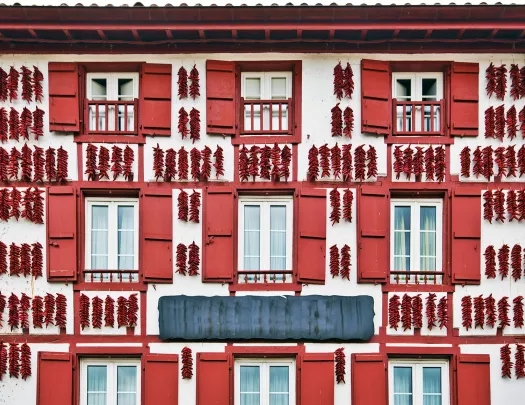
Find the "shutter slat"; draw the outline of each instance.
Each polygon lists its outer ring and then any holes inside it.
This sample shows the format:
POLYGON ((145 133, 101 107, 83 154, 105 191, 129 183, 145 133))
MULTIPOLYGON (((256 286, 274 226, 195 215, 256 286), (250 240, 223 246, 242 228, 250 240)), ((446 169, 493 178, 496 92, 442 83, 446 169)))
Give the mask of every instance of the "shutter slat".
POLYGON ((140 130, 142 135, 157 136, 171 136, 171 124, 172 68, 172 64, 152 64, 144 63, 141 68, 140 93, 139 118, 140 122, 140 130))
POLYGON ((351 374, 352 382, 352 405, 388 405, 388 400, 386 363, 386 357, 381 354, 352 354, 351 374))
POLYGON ((363 59, 361 62, 361 124, 362 126, 361 131, 365 133, 373 133, 379 135, 390 135, 392 126, 391 89, 391 71, 389 62, 363 59))
POLYGON ((460 136, 477 137, 479 133, 479 124, 478 120, 479 110, 478 102, 479 98, 479 63, 471 63, 453 62, 450 71, 451 92, 450 109, 450 134, 453 136, 460 136))
POLYGON ((49 62, 48 66, 49 74, 49 130, 61 132, 78 132, 80 128, 79 80, 78 64, 72 63, 67 63, 49 62))
POLYGON ((208 60, 206 63, 206 114, 207 134, 230 135, 235 135, 236 131, 236 92, 235 63, 228 61, 220 61, 208 60))
POLYGON ((333 353, 306 353, 301 355, 300 384, 301 405, 334 405, 334 357, 333 353))
POLYGON ((37 405, 71 405, 73 400, 73 394, 72 390, 73 384, 73 367, 71 354, 67 353, 39 352, 38 356, 37 397, 37 405))
POLYGON ((198 353, 197 356, 196 382, 197 388, 197 405, 230 405, 230 381, 231 371, 229 354, 225 353, 198 353))
POLYGON ((458 356, 457 371, 457 405, 491 405, 490 386, 490 355, 468 354, 461 354, 458 356))
POLYGON ((145 405, 159 405, 161 404, 178 405, 178 378, 179 374, 178 365, 178 355, 174 354, 150 354, 145 356, 145 396, 144 394, 145 405))

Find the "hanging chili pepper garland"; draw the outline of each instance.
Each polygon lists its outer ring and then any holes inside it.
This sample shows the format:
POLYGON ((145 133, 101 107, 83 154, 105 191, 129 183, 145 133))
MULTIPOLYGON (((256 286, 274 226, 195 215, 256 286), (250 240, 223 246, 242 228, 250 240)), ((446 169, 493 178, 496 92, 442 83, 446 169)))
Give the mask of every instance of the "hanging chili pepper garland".
POLYGON ((429 181, 434 181, 435 163, 435 156, 433 147, 431 145, 426 149, 425 154, 425 166, 426 180, 429 181))
POLYGON ((207 146, 205 146, 203 150, 201 152, 202 162, 201 171, 201 175, 200 180, 203 181, 208 181, 211 175, 211 160, 212 150, 207 146))
POLYGON ((345 384, 345 371, 346 361, 344 352, 344 348, 337 348, 334 353, 335 357, 335 372, 337 384, 341 383, 345 384))
POLYGON ((362 145, 355 148, 354 155, 355 177, 356 181, 364 181, 365 179, 365 171, 366 157, 366 153, 364 149, 364 145, 362 145))
POLYGON ((342 279, 345 279, 350 280, 350 271, 351 263, 350 252, 350 248, 346 243, 341 249, 340 274, 342 279))
POLYGON ((187 259, 187 247, 183 243, 179 243, 177 246, 176 251, 176 267, 177 269, 176 272, 185 277, 187 269, 186 265, 187 259))
POLYGON ((6 296, 2 295, 0 291, 0 327, 3 327, 3 323, 4 319, 3 320, 3 315, 6 305, 6 296))
POLYGON ((281 150, 278 144, 276 143, 275 143, 271 150, 271 163, 272 161, 271 180, 273 181, 278 181, 280 180, 281 150))
POLYGON ((0 147, 0 181, 8 182, 8 179, 9 156, 9 154, 5 149, 0 147))
POLYGON ((340 198, 340 194, 338 189, 336 188, 335 188, 330 191, 330 198, 331 210, 330 219, 332 223, 332 226, 339 222, 341 217, 341 212, 340 205, 341 207, 340 198))
POLYGON ((29 346, 26 342, 21 345, 21 355, 20 374, 22 379, 25 380, 32 375, 31 368, 31 351, 29 346))
POLYGON ((125 297, 121 296, 119 296, 117 300, 117 322, 118 328, 123 327, 121 326, 127 327, 128 323, 128 301, 125 297))
MULTIPOLYGON (((0 275, 3 274, 7 274, 7 246, 4 242, 0 241, 0 275)), ((1 323, 1 319, 0 320, 0 325, 1 323)), ((1 313, 0 316, 1 317, 1 313)))
POLYGON ((244 181, 248 181, 249 177, 249 165, 248 150, 244 144, 243 144, 239 151, 239 164, 238 162, 239 175, 241 182, 244 181))
POLYGON ((9 296, 8 303, 8 324, 10 327, 11 332, 15 329, 19 328, 19 321, 20 323, 19 314, 19 298, 13 293, 9 296))
POLYGON ((491 98, 492 96, 496 91, 497 76, 496 72, 496 68, 492 62, 491 62, 487 68, 486 71, 486 81, 487 79, 486 89, 488 97, 491 98))
POLYGON ((32 114, 30 110, 26 107, 24 107, 20 116, 20 123, 19 127, 20 135, 23 139, 29 140, 30 131, 32 127, 32 114))
POLYGON ((190 138, 192 141, 192 143, 200 139, 200 113, 197 109, 193 108, 192 108, 190 112, 190 138))
POLYGON ((190 348, 185 346, 182 350, 182 368, 181 372, 183 380, 184 379, 191 379, 193 375, 193 365, 192 352, 190 348))
POLYGON ((101 145, 99 149, 98 162, 99 180, 105 178, 109 180, 109 174, 108 174, 110 167, 109 160, 110 162, 110 156, 109 151, 106 147, 102 146, 101 145))
POLYGON ((520 98, 520 73, 519 66, 516 64, 511 64, 510 70, 509 71, 509 75, 511 80, 510 91, 510 96, 514 99, 512 100, 516 100, 520 98))
POLYGON ((462 326, 467 330, 472 327, 472 301, 471 296, 465 296, 461 298, 462 316, 462 326))
POLYGON ((346 144, 342 146, 342 178, 345 182, 353 180, 353 166, 352 155, 351 151, 352 145, 350 144, 346 144))
MULTIPOLYGON (((523 107, 520 111, 518 115, 518 117, 520 124, 519 130, 521 131, 522 135, 522 139, 525 139, 525 107, 523 107)), ((524 96, 525 98, 525 95, 524 96)))
POLYGON ((421 329, 423 326, 423 314, 422 316, 423 302, 421 296, 421 294, 417 294, 416 296, 412 297, 412 324, 415 329, 421 329))
POLYGON ((158 143, 157 142, 157 146, 153 148, 153 166, 155 178, 156 182, 164 177, 164 169, 165 165, 164 158, 164 152, 160 147, 158 143))
POLYGON ((0 69, 0 101, 7 101, 8 95, 8 74, 1 67, 0 69))
POLYGON ((188 75, 186 69, 182 66, 181 66, 178 71, 178 82, 177 80, 178 88, 178 95, 179 99, 183 99, 188 97, 188 75))
POLYGON ((398 146, 394 146, 394 150, 393 154, 394 158, 393 168, 395 173, 396 173, 396 180, 400 180, 399 179, 401 175, 404 171, 404 151, 401 150, 401 145, 396 145, 398 146))
POLYGON ((19 378, 20 370, 20 350, 17 344, 15 343, 10 343, 9 346, 9 372, 10 378, 19 378))
POLYGON ((519 215, 517 203, 516 198, 516 192, 513 190, 508 190, 507 192, 506 199, 506 203, 507 211, 509 215, 509 222, 513 221, 514 219, 519 220, 519 215))
POLYGON ((409 144, 403 151, 403 172, 405 175, 407 180, 410 180, 411 176, 413 172, 413 149, 412 149, 409 144))
POLYGON ((467 146, 462 149, 460 156, 461 168, 460 172, 462 177, 469 178, 470 176, 470 167, 471 163, 470 158, 470 148, 467 146))
MULTIPOLYGON (((33 205, 32 222, 36 224, 44 224, 44 200, 43 193, 44 195, 44 190, 34 187, 32 193, 31 200, 32 198, 33 205)), ((25 195, 26 197, 29 190, 27 188, 25 195)))
MULTIPOLYGON (((323 144, 319 149, 320 160, 321 174, 321 178, 328 177, 330 177, 330 149, 329 149, 327 144, 323 144)), ((363 165, 363 178, 364 176, 364 163, 363 165)))
POLYGON ((190 197, 189 212, 189 220, 190 222, 199 223, 199 215, 201 203, 201 196, 200 192, 193 190, 193 192, 190 197))
POLYGON ((502 105, 495 108, 495 137, 501 141, 505 140, 504 139, 505 133, 505 126, 506 122, 505 117, 505 107, 506 106, 502 105))
POLYGON ((6 346, 3 341, 0 341, 0 380, 1 382, 3 376, 7 374, 7 369, 8 355, 6 346))
POLYGON ((472 173, 477 179, 479 176, 484 174, 483 163, 482 155, 482 151, 480 146, 479 146, 474 150, 473 155, 473 169, 472 173))
POLYGON ((498 308, 498 314, 499 328, 503 329, 508 326, 510 326, 510 320, 508 315, 508 311, 510 307, 510 305, 508 302, 508 297, 502 297, 498 302, 497 306, 498 308))
POLYGON ((492 294, 490 294, 485 300, 486 323, 487 326, 494 327, 496 323, 497 318, 496 317, 496 305, 495 300, 492 296, 492 294))
POLYGON ((498 170, 498 172, 495 176, 502 177, 506 175, 506 167, 505 154, 504 156, 505 151, 505 147, 501 146, 494 150, 495 158, 495 162, 497 166, 498 170))
POLYGON ((517 135, 517 124, 518 122, 517 117, 517 113, 516 109, 514 105, 512 105, 510 109, 507 111, 506 120, 508 139, 513 140, 517 135))
POLYGON ((88 180, 96 180, 97 176, 97 166, 96 162, 98 149, 94 144, 88 144, 86 150, 86 168, 85 172, 88 176, 88 180))
POLYGON ((430 331, 431 330, 436 327, 436 303, 437 295, 433 293, 429 293, 426 299, 425 306, 425 311, 427 319, 427 327, 430 331))
POLYGON ((177 201, 178 201, 178 218, 179 220, 188 221, 189 206, 188 202, 189 198, 187 192, 183 190, 180 190, 177 201))
POLYGON ((496 252, 493 245, 488 245, 490 246, 487 246, 484 253, 485 259, 485 274, 487 278, 488 279, 492 279, 496 278, 496 252))
POLYGON ((334 76, 333 81, 333 86, 334 88, 333 93, 336 97, 336 98, 340 100, 343 98, 344 88, 344 72, 340 61, 334 68, 333 75, 334 76))
POLYGON ((191 276, 195 276, 199 275, 200 257, 200 249, 198 245, 196 245, 194 241, 189 245, 188 250, 188 275, 191 276))
POLYGON ((507 173, 507 177, 516 177, 517 168, 516 154, 515 149, 515 145, 510 145, 506 148, 505 155, 506 166, 508 170, 507 173))
POLYGON ((524 378, 525 376, 525 346, 524 346, 520 344, 516 344, 515 363, 515 371, 516 377, 517 379, 524 378))
POLYGON ((10 140, 19 141, 20 131, 20 127, 19 122, 20 120, 18 111, 13 107, 11 107, 9 115, 9 138, 10 140))
POLYGON ((520 98, 524 98, 525 96, 525 66, 524 66, 520 68, 520 81, 519 90, 520 98))
POLYGON ((480 296, 474 297, 474 328, 477 328, 478 326, 482 329, 484 329, 485 317, 485 303, 484 299, 482 295, 478 295, 480 296))
POLYGON ((341 172, 341 150, 338 145, 338 143, 336 143, 331 149, 331 165, 333 174, 335 179, 339 179, 341 172))
POLYGON ((354 114, 352 108, 348 107, 346 107, 343 114, 343 123, 344 121, 343 136, 345 136, 351 138, 354 127, 354 114))
POLYGON ((33 90, 35 97, 35 101, 41 103, 43 100, 43 91, 42 82, 44 79, 44 77, 41 71, 35 66, 33 66, 33 90))
POLYGON ((500 189, 496 190, 495 190, 493 194, 494 198, 494 211, 496 215, 496 221, 499 221, 503 223, 505 222, 505 193, 500 189))
POLYGON ((9 211, 10 207, 9 190, 6 188, 2 189, 0 189, 0 219, 4 221, 8 221, 9 219, 9 211))
POLYGON ((439 182, 443 182, 445 179, 446 171, 445 148, 442 146, 438 146, 435 150, 435 168, 436 180, 439 182))
POLYGON ((483 216, 485 220, 488 220, 492 225, 492 220, 494 216, 494 199, 493 194, 491 190, 486 190, 483 194, 484 203, 483 205, 484 209, 483 213, 484 212, 483 216))
POLYGON ((11 65, 7 81, 7 86, 9 93, 9 101, 11 102, 18 99, 18 90, 19 74, 15 67, 11 65))
POLYGON ((401 320, 404 332, 405 331, 411 329, 412 323, 412 301, 411 297, 407 294, 404 294, 402 299, 401 306, 401 320))
POLYGON ((507 65, 503 64, 497 68, 496 69, 496 84, 495 93, 497 98, 501 100, 504 100, 507 88, 507 79, 506 75, 507 71, 506 66, 507 65))
POLYGON ((250 147, 249 152, 249 159, 248 170, 249 176, 253 177, 252 178, 252 181, 255 181, 259 174, 259 154, 260 148, 256 145, 254 145, 250 147))
POLYGON ((348 189, 346 189, 343 195, 343 218, 345 221, 352 222, 352 212, 353 194, 352 190, 348 189))
POLYGON ((421 176, 424 171, 424 154, 423 147, 417 146, 416 147, 416 151, 413 158, 413 172, 416 178, 416 182, 421 180, 421 176))
POLYGON ((44 298, 44 319, 46 327, 46 328, 50 325, 54 325, 55 303, 55 298, 53 294, 47 293, 45 297, 44 298))
POLYGON ((377 163, 377 153, 375 148, 371 145, 369 145, 369 147, 367 151, 367 179, 373 178, 377 177, 378 172, 377 163))
POLYGON ((524 173, 525 175, 525 145, 522 145, 519 150, 517 154, 517 165, 519 168, 519 177, 521 178, 524 173))
POLYGON ((272 168, 271 163, 271 156, 272 148, 271 148, 267 145, 265 145, 261 150, 260 160, 259 164, 260 166, 260 175, 261 179, 270 180, 271 178, 271 172, 272 168))
POLYGON ((513 320, 514 328, 523 328, 524 324, 524 319, 523 296, 518 296, 513 299, 513 320))
POLYGON ((45 112, 37 107, 36 108, 34 112, 33 110, 33 124, 32 131, 34 135, 34 139, 38 141, 38 139, 44 135, 43 131, 44 121, 43 119, 45 112))
POLYGON ((10 276, 19 276, 20 274, 20 247, 15 244, 16 243, 11 243, 10 247, 9 256, 10 261, 9 264, 10 272, 10 276))
POLYGON ((191 99, 195 100, 200 94, 199 73, 196 67, 196 65, 194 65, 190 72, 189 78, 191 81, 189 88, 189 92, 191 99))
POLYGON ((389 311, 389 327, 397 331, 400 320, 400 298, 397 294, 394 294, 389 300, 388 313, 389 311))
POLYGON ((339 105, 341 103, 337 103, 331 110, 331 131, 332 137, 337 136, 342 136, 343 132, 342 131, 343 124, 342 111, 339 105))
POLYGON ((22 100, 23 100, 29 103, 32 101, 33 95, 32 74, 31 70, 26 67, 27 66, 22 66, 21 68, 22 80, 21 78, 22 86, 22 91, 21 96, 22 100))
POLYGON ((14 186, 11 190, 10 196, 11 210, 9 214, 9 218, 14 218, 18 221, 21 215, 20 208, 22 196, 21 192, 15 187, 14 186))
POLYGON ((104 306, 104 323, 105 327, 109 327, 113 328, 114 326, 114 313, 115 311, 114 300, 111 296, 107 295, 105 299, 104 306))
POLYGON ((123 168, 123 173, 122 173, 126 181, 131 181, 133 178, 132 166, 134 161, 134 152, 132 148, 128 145, 124 150, 124 155, 123 159, 124 163, 123 168))
POLYGON ((21 150, 21 180, 30 182, 32 179, 32 150, 25 143, 21 150))
POLYGON ((517 220, 521 222, 524 218, 525 220, 525 190, 521 189, 523 190, 517 191, 518 196, 517 199, 517 203, 518 209, 516 210, 520 213, 520 217, 517 220))
POLYGON ((44 168, 45 164, 44 153, 44 149, 35 145, 34 150, 32 155, 34 172, 33 175, 33 181, 38 182, 44 182, 44 168))
POLYGON ((31 300, 29 296, 28 296, 24 293, 22 293, 22 295, 20 299, 20 308, 19 313, 20 327, 24 330, 28 330, 30 325, 29 324, 29 310, 31 306, 31 300))
POLYGON ((56 180, 57 178, 56 163, 56 158, 55 160, 56 153, 54 148, 50 147, 45 151, 45 167, 46 177, 48 181, 56 180))
POLYGON ((92 326, 94 329, 98 329, 102 328, 102 317, 103 305, 103 301, 100 297, 96 296, 92 298, 92 313, 91 320, 92 326))
POLYGON ((281 151, 281 160, 280 177, 285 179, 287 182, 290 176, 290 168, 292 155, 290 147, 286 144, 281 151))
POLYGON ((8 138, 8 114, 6 109, 2 107, 1 109, 0 107, 0 142, 5 143, 7 142, 8 138))
POLYGON ((25 277, 31 276, 31 249, 30 245, 26 243, 22 243, 20 250, 20 273, 25 277))
POLYGON ((67 301, 66 296, 60 293, 57 293, 56 300, 55 324, 55 325, 61 329, 65 329, 67 322, 67 301))
POLYGON ((38 241, 32 244, 31 258, 32 262, 31 267, 32 274, 35 280, 39 277, 43 277, 43 247, 38 241))
POLYGON ((485 116, 484 114, 485 120, 484 119, 485 124, 485 138, 495 138, 495 111, 493 105, 485 110, 485 116))
POLYGON ((170 182, 171 180, 176 178, 177 171, 176 166, 176 159, 177 153, 173 148, 169 148, 166 152, 165 159, 165 170, 163 179, 167 182, 170 182))
POLYGON ((511 371, 513 364, 511 360, 511 350, 509 344, 506 344, 500 348, 500 358, 502 363, 501 370, 501 376, 504 378, 512 378, 511 371))
POLYGON ((44 317, 44 306, 42 297, 38 296, 34 296, 36 297, 33 297, 31 309, 32 311, 33 327, 36 328, 41 328, 43 327, 44 317))
MULTIPOLYGON (((318 149, 317 149, 314 144, 310 149, 308 155, 308 162, 309 160, 307 177, 309 181, 316 181, 319 175, 319 166, 318 153, 318 149)), ((262 170, 261 172, 261 178, 262 176, 262 170)))
POLYGON ((110 170, 112 171, 113 175, 113 181, 115 181, 118 177, 118 176, 122 174, 122 152, 123 154, 122 148, 116 145, 113 145, 112 148, 111 157, 111 161, 112 165, 110 170))
POLYGON ((498 272, 501 277, 502 280, 508 276, 509 270, 509 246, 505 244, 498 250, 498 272))
POLYGON ((223 150, 218 144, 216 150, 213 155, 215 161, 213 165, 215 169, 216 176, 217 180, 219 177, 224 175, 224 163, 223 150))
POLYGON ((131 327, 136 327, 138 323, 138 312, 139 308, 138 303, 138 296, 136 292, 135 294, 131 294, 128 299, 128 326, 131 327))
POLYGON ((90 324, 90 314, 89 316, 90 308, 90 302, 89 297, 84 294, 80 294, 79 305, 79 317, 81 329, 84 330, 85 328, 89 328, 90 324))
POLYGON ((347 64, 344 70, 343 74, 344 82, 344 86, 343 88, 345 96, 351 99, 353 94, 354 88, 353 72, 350 64, 347 61, 347 64))
POLYGON ((178 168, 179 180, 188 180, 189 167, 188 160, 188 152, 183 148, 185 147, 181 147, 178 152, 178 168))
POLYGON ((332 276, 332 278, 339 276, 339 267, 340 259, 339 250, 337 246, 338 245, 334 245, 330 247, 330 273, 332 276))

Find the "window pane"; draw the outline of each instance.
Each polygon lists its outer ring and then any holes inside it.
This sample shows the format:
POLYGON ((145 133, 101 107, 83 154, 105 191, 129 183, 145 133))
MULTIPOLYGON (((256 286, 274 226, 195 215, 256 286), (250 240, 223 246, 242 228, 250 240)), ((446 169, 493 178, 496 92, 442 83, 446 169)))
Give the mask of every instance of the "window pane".
POLYGON ((248 205, 244 207, 244 270, 260 270, 260 206, 256 205, 248 205))
POLYGON ((420 210, 420 229, 423 230, 431 230, 435 231, 436 229, 436 207, 421 207, 420 210))
POLYGON ((118 81, 118 99, 122 101, 132 101, 133 99, 133 93, 134 83, 133 79, 129 78, 123 79, 125 78, 119 78, 118 81))
POLYGON ((106 100, 107 98, 107 81, 104 77, 99 79, 92 79, 91 82, 91 95, 92 100, 106 100))
POLYGON ((87 405, 106 405, 107 381, 107 370, 106 366, 87 366, 87 405))
POLYGON ((394 270, 410 270, 410 242, 411 232, 410 234, 411 226, 411 208, 407 206, 395 206, 394 213, 394 270))
POLYGON ((420 207, 420 269, 425 270, 432 271, 436 270, 436 207, 420 207))
POLYGON ((260 372, 258 366, 240 366, 240 391, 241 405, 259 405, 260 401, 260 372))
POLYGON ((395 405, 412 405, 412 367, 394 367, 394 401, 395 405))
POLYGON ((422 94, 423 100, 433 101, 437 100, 437 79, 433 78, 426 78, 422 79, 422 94))
POLYGON ((411 92, 411 79, 397 79, 396 82, 396 98, 400 101, 406 101, 411 100, 412 93, 411 92))
POLYGON ((134 213, 135 207, 131 206, 118 206, 118 269, 125 270, 134 269, 134 249, 135 241, 134 218, 134 213))
POLYGON ((423 405, 441 405, 442 402, 441 369, 440 367, 423 367, 423 405))
POLYGON ((289 402, 289 366, 270 366, 270 405, 287 405, 289 402))
POLYGON ((137 397, 136 395, 137 383, 137 370, 136 366, 118 366, 117 371, 117 405, 135 405, 137 397))
POLYGON ((91 229, 91 269, 108 269, 108 206, 94 205, 91 210, 92 214, 91 229))
POLYGON ((286 206, 271 205, 270 210, 270 270, 286 270, 286 206))
POLYGON ((245 93, 244 98, 247 99, 261 99, 261 79, 259 78, 246 78, 245 81, 245 93))
POLYGON ((284 77, 280 78, 272 78, 271 81, 271 98, 279 100, 280 99, 286 99, 287 91, 286 93, 287 86, 286 79, 287 78, 284 77))

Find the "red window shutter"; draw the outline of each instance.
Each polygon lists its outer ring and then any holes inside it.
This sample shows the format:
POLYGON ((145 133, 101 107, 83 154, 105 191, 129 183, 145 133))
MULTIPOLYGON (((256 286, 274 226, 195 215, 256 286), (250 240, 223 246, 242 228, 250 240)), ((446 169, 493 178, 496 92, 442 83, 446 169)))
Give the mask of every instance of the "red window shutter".
POLYGON ((47 277, 48 281, 67 281, 76 280, 77 276, 77 215, 76 192, 73 187, 65 186, 59 187, 49 187, 47 194, 47 222, 46 220, 48 241, 47 248, 47 277))
POLYGON ((50 131, 70 132, 78 132, 80 128, 79 80, 79 76, 78 65, 74 63, 49 62, 48 66, 49 74, 49 127, 50 131))
POLYGON ((145 189, 142 195, 142 205, 141 210, 142 214, 143 240, 140 263, 141 263, 143 276, 145 282, 168 283, 172 283, 173 279, 172 250, 172 214, 173 210, 172 203, 172 190, 153 190, 145 189))
POLYGON ((480 284, 481 277, 481 190, 471 189, 455 189, 452 200, 452 258, 451 262, 452 270, 452 282, 458 284, 480 284))
POLYGON ((236 129, 236 91, 235 62, 208 60, 206 64, 206 108, 207 134, 231 135, 235 135, 236 129))
POLYGON ((352 354, 351 376, 352 394, 352 405, 388 405, 387 375, 387 361, 385 356, 380 354, 352 354))
POLYGON ((326 265, 325 261, 326 255, 326 223, 327 219, 326 212, 326 189, 302 189, 299 200, 298 249, 297 272, 299 282, 314 284, 325 284, 326 265))
POLYGON ((150 354, 145 356, 145 379, 144 390, 145 388, 144 405, 158 405, 162 404, 171 405, 178 405, 178 381, 179 377, 178 362, 178 355, 174 354, 150 354))
POLYGON ((386 282, 389 264, 389 257, 388 240, 387 236, 389 228, 389 201, 386 188, 374 186, 361 186, 358 205, 358 282, 386 282))
POLYGON ((302 405, 334 405, 334 353, 306 353, 301 356, 300 373, 300 396, 302 405))
POLYGON ((73 390, 73 366, 71 353, 38 352, 37 387, 37 405, 71 405, 73 401, 72 388, 73 390))
POLYGON ((378 134, 379 135, 390 135, 392 126, 391 90, 391 71, 389 62, 363 59, 361 62, 361 82, 362 92, 361 104, 362 108, 361 113, 362 132, 378 134))
POLYGON ((234 217, 234 194, 232 189, 228 187, 211 187, 207 189, 204 202, 203 263, 203 281, 214 282, 228 282, 233 281, 234 259, 235 248, 233 235, 234 217))
POLYGON ((490 356, 485 354, 459 354, 457 364, 457 405, 491 405, 490 386, 490 356))
POLYGON ((464 136, 477 137, 479 133, 479 126, 478 119, 479 109, 478 105, 479 93, 479 63, 471 63, 453 62, 450 69, 451 96, 449 113, 450 111, 450 134, 453 136, 464 136))
POLYGON ((230 355, 226 353, 198 353, 197 356, 196 380, 197 388, 197 405, 230 405, 231 395, 230 391, 231 383, 231 362, 230 355))
POLYGON ((140 129, 142 135, 161 136, 171 136, 171 126, 172 68, 172 64, 152 64, 144 63, 141 68, 140 93, 139 111, 140 129))

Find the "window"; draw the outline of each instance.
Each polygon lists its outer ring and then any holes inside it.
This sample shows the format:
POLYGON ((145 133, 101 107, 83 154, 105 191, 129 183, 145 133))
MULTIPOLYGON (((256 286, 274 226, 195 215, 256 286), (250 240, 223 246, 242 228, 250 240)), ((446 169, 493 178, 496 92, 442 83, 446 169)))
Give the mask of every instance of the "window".
POLYGON ((95 272, 94 281, 107 281, 111 272, 123 272, 127 281, 137 281, 138 259, 138 201, 134 199, 120 199, 88 198, 86 202, 86 269, 94 271, 109 270, 110 272, 95 272))
POLYGON ((80 405, 139 405, 141 396, 140 393, 140 361, 136 360, 116 360, 98 359, 96 360, 83 360, 81 363, 81 378, 80 405))
POLYGON ((389 405, 448 405, 450 396, 449 393, 449 384, 448 363, 445 361, 422 361, 418 362, 410 361, 394 361, 389 361, 389 405))
POLYGON ((135 100, 138 96, 138 73, 87 73, 87 105, 89 113, 89 132, 101 134, 118 134, 129 135, 134 134, 135 128, 135 100))
MULTIPOLYGON (((393 199, 391 205, 391 265, 392 273, 397 275, 407 272, 416 272, 416 274, 426 274, 422 272, 442 272, 442 201, 429 199, 421 200, 411 200, 393 199)), ((420 279, 428 276, 424 275, 420 279)))
MULTIPOLYGON (((239 242, 238 269, 245 272, 246 278, 238 281, 252 281, 259 282, 263 281, 257 273, 266 271, 271 277, 282 279, 283 275, 291 274, 292 266, 292 240, 293 230, 292 197, 241 197, 239 201, 239 242)), ((291 275, 288 280, 291 281, 291 275)))
POLYGON ((241 74, 241 98, 244 124, 242 134, 273 134, 278 135, 288 134, 290 128, 289 119, 291 115, 292 79, 292 72, 246 72, 241 74))
POLYGON ((402 134, 406 135, 415 134, 432 134, 437 135, 441 133, 442 129, 442 124, 441 120, 443 112, 441 102, 443 98, 443 77, 442 73, 394 73, 392 76, 392 93, 395 100, 395 122, 396 134, 402 134))
POLYGON ((295 405, 295 366, 293 360, 269 360, 247 359, 235 361, 235 405, 295 405))

